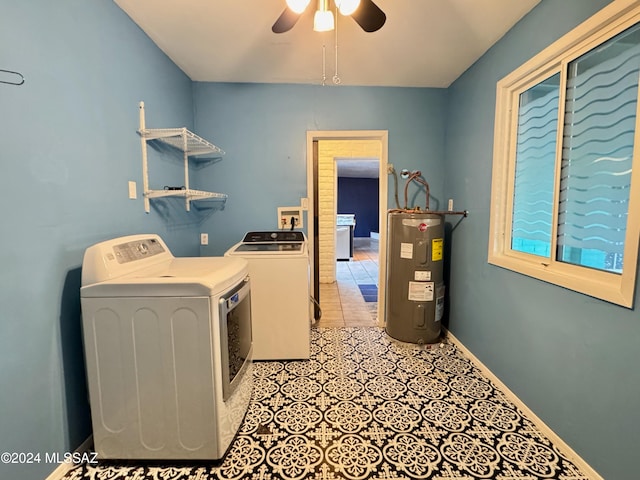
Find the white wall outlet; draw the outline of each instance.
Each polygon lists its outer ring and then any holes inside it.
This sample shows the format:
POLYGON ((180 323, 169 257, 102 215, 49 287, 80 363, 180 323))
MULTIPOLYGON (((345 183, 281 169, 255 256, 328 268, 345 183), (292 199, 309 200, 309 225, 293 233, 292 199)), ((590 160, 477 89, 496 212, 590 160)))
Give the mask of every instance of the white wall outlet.
POLYGON ((137 197, 137 191, 136 182, 134 181, 129 181, 128 184, 128 193, 129 199, 136 199, 137 197))
POLYGON ((448 202, 448 211, 453 211, 453 199, 449 199, 448 202))
POLYGON ((309 208, 309 199, 308 197, 305 197, 301 198, 301 206, 302 210, 308 210, 309 208))
POLYGON ((208 233, 201 233, 200 236, 200 244, 204 246, 207 245, 208 245, 208 233))
POLYGON ((300 205, 295 207, 278 207, 278 229, 287 230, 295 229, 299 229, 303 228, 303 209, 300 205), (292 226, 292 221, 293 223, 293 229, 292 226))

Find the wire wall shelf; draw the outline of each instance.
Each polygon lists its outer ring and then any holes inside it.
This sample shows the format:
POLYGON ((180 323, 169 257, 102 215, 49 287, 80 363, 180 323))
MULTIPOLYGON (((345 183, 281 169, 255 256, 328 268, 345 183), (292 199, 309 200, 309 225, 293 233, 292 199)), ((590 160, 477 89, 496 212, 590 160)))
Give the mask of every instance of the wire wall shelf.
POLYGON ((150 199, 173 197, 184 198, 186 211, 190 211, 191 201, 206 200, 213 200, 225 202, 228 196, 225 194, 192 189, 189 185, 189 158, 204 156, 219 158, 226 154, 223 150, 206 140, 185 128, 147 129, 145 125, 145 117, 144 102, 140 102, 140 126, 138 132, 141 138, 143 178, 143 192, 145 212, 150 213, 150 199), (184 182, 181 188, 150 189, 149 184, 149 176, 147 142, 158 141, 171 147, 182 153, 182 157, 184 165, 184 182))
POLYGON ((148 129, 140 130, 139 133, 145 140, 156 140, 175 148, 189 156, 212 155, 218 157, 222 157, 225 153, 223 150, 199 136, 185 128, 171 128, 169 129, 148 129))

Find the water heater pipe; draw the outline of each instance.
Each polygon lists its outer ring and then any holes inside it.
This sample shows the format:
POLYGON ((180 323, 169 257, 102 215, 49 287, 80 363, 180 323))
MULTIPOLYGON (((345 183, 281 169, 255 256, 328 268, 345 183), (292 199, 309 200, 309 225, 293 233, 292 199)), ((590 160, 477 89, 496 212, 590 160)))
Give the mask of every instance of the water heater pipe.
MULTIPOLYGON (((420 171, 414 171, 410 173, 405 184, 404 195, 404 209, 399 208, 397 196, 397 177, 394 170, 389 173, 393 173, 396 181, 396 205, 398 208, 389 210, 389 213, 403 212, 404 213, 414 213, 423 212, 418 206, 411 209, 408 208, 408 187, 411 182, 414 181, 421 184, 425 187, 426 192, 425 211, 431 213, 445 215, 445 214, 454 215, 463 215, 465 218, 468 214, 468 210, 458 211, 429 211, 430 203, 430 188, 428 182, 422 178, 420 171)), ((403 175, 408 171, 402 170, 403 175)))
POLYGON ((413 171, 409 176, 405 184, 404 195, 405 202, 404 205, 404 210, 408 209, 408 187, 411 181, 415 181, 425 186, 426 191, 426 195, 425 210, 429 210, 429 202, 430 190, 429 185, 421 176, 421 171, 413 171))

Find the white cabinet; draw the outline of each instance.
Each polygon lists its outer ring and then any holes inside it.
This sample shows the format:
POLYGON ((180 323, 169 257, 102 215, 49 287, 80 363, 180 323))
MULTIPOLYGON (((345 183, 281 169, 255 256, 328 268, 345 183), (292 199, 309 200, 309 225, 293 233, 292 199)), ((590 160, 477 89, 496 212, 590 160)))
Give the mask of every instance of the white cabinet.
POLYGON ((351 226, 336 226, 336 260, 350 260, 351 256, 350 252, 351 226))
POLYGON ((143 191, 145 212, 150 213, 150 199, 165 197, 179 197, 184 198, 186 211, 190 210, 191 202, 199 200, 216 200, 225 201, 228 196, 224 194, 191 189, 189 185, 189 172, 190 162, 198 161, 198 157, 206 156, 207 160, 224 156, 223 150, 204 139, 184 128, 147 129, 145 125, 145 119, 144 102, 140 102, 140 127, 138 132, 141 136, 143 179, 143 191), (180 182, 180 187, 169 186, 159 189, 150 189, 149 184, 149 174, 147 148, 148 141, 158 141, 171 147, 181 154, 184 165, 184 177, 180 182))
POLYGON ((336 260, 350 260, 353 256, 353 239, 355 226, 356 222, 355 218, 355 214, 337 214, 336 219, 336 260))

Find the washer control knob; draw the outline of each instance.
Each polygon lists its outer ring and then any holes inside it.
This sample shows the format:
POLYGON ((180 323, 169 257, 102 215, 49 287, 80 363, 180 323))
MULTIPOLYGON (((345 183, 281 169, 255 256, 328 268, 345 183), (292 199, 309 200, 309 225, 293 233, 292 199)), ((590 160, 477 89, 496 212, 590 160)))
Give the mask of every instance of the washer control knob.
POLYGON ((277 232, 272 232, 270 235, 271 239, 276 240, 278 236, 277 232))

